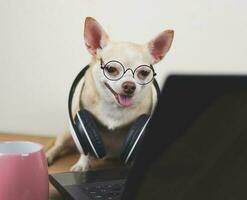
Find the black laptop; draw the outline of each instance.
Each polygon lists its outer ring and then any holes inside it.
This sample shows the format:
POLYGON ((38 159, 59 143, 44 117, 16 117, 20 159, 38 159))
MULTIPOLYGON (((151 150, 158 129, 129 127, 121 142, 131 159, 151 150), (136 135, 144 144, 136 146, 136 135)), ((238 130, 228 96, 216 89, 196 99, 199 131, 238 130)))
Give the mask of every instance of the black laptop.
POLYGON ((192 200, 242 200, 247 199, 247 84, 247 76, 213 75, 174 75, 168 77, 163 89, 154 113, 147 127, 142 144, 137 153, 137 157, 132 167, 118 169, 83 172, 58 173, 50 175, 50 181, 61 193, 65 199, 74 200, 192 200))

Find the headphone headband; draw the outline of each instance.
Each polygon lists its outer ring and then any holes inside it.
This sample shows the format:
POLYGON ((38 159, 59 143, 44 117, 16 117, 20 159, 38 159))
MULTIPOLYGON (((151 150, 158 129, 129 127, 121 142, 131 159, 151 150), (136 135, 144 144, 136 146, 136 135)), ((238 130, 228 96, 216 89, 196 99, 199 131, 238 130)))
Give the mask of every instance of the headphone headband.
POLYGON ((78 74, 74 80, 70 89, 69 94, 68 101, 68 105, 69 117, 71 121, 73 121, 72 110, 72 102, 74 93, 78 84, 85 74, 89 67, 89 65, 88 65, 82 69, 78 74))
POLYGON ((153 84, 156 90, 157 96, 157 100, 158 98, 159 97, 161 93, 161 92, 157 81, 154 77, 153 84))

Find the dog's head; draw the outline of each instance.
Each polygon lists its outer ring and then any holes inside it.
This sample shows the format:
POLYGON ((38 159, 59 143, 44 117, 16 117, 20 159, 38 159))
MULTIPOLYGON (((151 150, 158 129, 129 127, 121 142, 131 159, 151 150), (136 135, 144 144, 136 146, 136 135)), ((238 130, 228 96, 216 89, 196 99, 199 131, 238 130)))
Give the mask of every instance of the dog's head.
POLYGON ((94 81, 95 81, 97 90, 101 98, 102 98, 113 105, 125 108, 135 106, 142 100, 147 90, 151 88, 151 84, 155 74, 153 65, 159 62, 165 55, 168 51, 172 43, 174 31, 170 30, 167 30, 161 33, 149 42, 143 45, 127 42, 115 42, 110 40, 108 35, 97 21, 91 17, 87 17, 85 21, 84 32, 84 38, 87 49, 93 57, 92 62, 92 67, 94 81))

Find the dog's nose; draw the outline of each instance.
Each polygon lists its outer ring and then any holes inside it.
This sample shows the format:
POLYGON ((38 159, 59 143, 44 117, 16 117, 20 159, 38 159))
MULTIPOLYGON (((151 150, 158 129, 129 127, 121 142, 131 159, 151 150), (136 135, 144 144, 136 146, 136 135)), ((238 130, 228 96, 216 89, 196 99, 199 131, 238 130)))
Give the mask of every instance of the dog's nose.
POLYGON ((136 86, 134 82, 127 81, 122 84, 123 91, 127 94, 133 94, 136 88, 136 86))

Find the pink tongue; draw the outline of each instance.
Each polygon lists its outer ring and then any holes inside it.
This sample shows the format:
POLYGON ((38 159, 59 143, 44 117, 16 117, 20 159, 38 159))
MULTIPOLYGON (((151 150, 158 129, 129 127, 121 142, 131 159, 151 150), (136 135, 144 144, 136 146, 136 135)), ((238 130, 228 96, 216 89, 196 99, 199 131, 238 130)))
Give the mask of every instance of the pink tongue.
POLYGON ((133 103, 132 99, 133 98, 122 95, 118 95, 118 99, 120 104, 124 107, 128 107, 132 105, 133 103))

